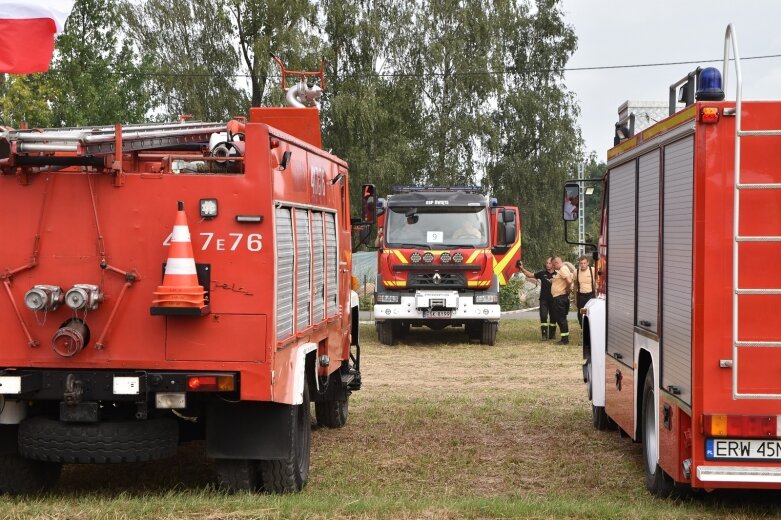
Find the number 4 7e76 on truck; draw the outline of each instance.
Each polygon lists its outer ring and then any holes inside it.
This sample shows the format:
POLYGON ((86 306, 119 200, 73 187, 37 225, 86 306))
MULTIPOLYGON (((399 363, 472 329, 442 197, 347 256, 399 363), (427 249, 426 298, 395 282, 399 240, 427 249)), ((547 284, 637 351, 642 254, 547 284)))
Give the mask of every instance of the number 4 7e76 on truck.
POLYGON ((642 444, 646 486, 652 493, 664 496, 682 489, 749 488, 781 488, 781 341, 775 313, 781 302, 781 203, 781 140, 781 101, 743 101, 741 71, 734 28, 727 27, 724 66, 725 86, 731 50, 737 85, 735 101, 726 101, 718 69, 698 69, 670 87, 669 117, 635 134, 631 120, 617 124, 616 146, 608 152, 597 263, 598 296, 586 305, 583 326, 584 377, 592 405, 593 425, 600 430, 615 426, 642 444), (677 110, 677 92, 687 106, 677 110))
POLYGON ((305 106, 321 89, 306 82, 311 73, 294 73, 300 80, 286 91, 291 108, 251 108, 248 122, 240 118, 226 123, 178 123, 61 129, 5 130, 0 138, 0 204, 5 212, 0 224, 4 244, 0 264, 0 493, 25 493, 54 485, 63 463, 104 463, 155 460, 175 454, 179 441, 205 439, 206 453, 215 460, 218 483, 224 488, 284 492, 299 491, 308 479, 310 455, 310 401, 314 402, 318 422, 332 428, 346 424, 350 392, 361 388, 357 339, 357 298, 351 294, 351 239, 347 164, 321 149, 318 108, 305 106))

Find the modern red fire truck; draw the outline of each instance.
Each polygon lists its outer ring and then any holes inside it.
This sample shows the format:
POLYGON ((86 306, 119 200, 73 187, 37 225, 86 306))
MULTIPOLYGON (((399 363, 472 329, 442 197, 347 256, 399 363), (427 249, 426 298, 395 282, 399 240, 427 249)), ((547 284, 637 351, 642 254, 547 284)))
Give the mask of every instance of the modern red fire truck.
POLYGON ((0 231, 3 241, 0 266, 0 493, 24 493, 53 486, 63 463, 105 463, 152 460, 174 455, 180 441, 205 438, 207 455, 215 460, 219 485, 232 490, 299 491, 307 481, 310 457, 310 402, 314 402, 317 422, 332 428, 346 424, 350 392, 360 388, 356 298, 351 296, 351 231, 347 163, 322 150, 318 109, 311 105, 321 86, 307 84, 308 76, 323 74, 283 71, 283 87, 290 74, 299 81, 287 90, 289 108, 251 108, 248 119, 215 124, 194 122, 58 129, 5 129, 0 137, 0 231))
POLYGON ((621 121, 616 146, 609 151, 598 253, 599 296, 587 304, 584 319, 584 371, 596 429, 616 426, 642 444, 646 483, 650 492, 663 497, 680 489, 751 488, 781 488, 781 337, 773 315, 781 300, 781 272, 776 263, 781 254, 781 212, 779 208, 781 148, 781 101, 743 101, 741 71, 735 32, 731 25, 726 30, 724 74, 726 82, 730 53, 734 61, 737 87, 735 101, 724 101, 720 72, 715 67, 696 71, 670 87, 670 116, 635 135, 621 121), (686 108, 676 109, 676 92, 680 92, 686 108))
POLYGON ((425 326, 437 330, 450 326, 464 326, 470 338, 488 345, 495 345, 500 313, 499 290, 518 269, 517 264, 521 254, 520 216, 517 207, 499 206, 496 201, 480 193, 478 187, 399 187, 393 195, 378 200, 379 220, 378 227, 382 232, 382 241, 379 253, 374 312, 380 342, 391 346, 412 327, 425 326))

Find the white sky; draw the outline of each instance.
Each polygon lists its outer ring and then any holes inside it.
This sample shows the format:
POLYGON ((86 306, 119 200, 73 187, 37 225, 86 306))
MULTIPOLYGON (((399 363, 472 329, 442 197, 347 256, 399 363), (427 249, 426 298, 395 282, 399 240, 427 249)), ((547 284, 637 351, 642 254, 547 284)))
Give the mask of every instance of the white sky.
MULTIPOLYGON (((760 55, 781 54, 781 32, 778 28, 781 18, 781 1, 777 0, 602 0, 561 0, 565 20, 573 26, 578 37, 578 48, 567 67, 580 67, 723 59, 724 33, 728 23, 733 23, 737 34, 741 58, 760 55)), ((667 100, 669 86, 697 67, 693 64, 661 67, 592 71, 567 71, 566 85, 577 97, 581 110, 580 123, 587 153, 595 150, 598 158, 604 162, 607 151, 612 145, 618 106, 627 100, 667 100)), ((744 99, 781 99, 781 57, 758 60, 742 61, 744 99)), ((734 99, 734 69, 730 69, 729 99, 734 99)), ((700 66, 716 66, 721 70, 721 63, 704 63, 700 66)))

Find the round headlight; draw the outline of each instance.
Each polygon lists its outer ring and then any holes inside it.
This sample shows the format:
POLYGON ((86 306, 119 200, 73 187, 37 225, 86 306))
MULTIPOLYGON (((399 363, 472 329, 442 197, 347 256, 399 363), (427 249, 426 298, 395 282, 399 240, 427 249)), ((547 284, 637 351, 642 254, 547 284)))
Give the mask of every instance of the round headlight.
POLYGON ((451 262, 452 258, 451 254, 447 252, 445 252, 440 255, 440 259, 441 263, 447 263, 451 262))
POLYGON ((463 256, 460 252, 456 252, 452 257, 453 262, 458 263, 464 262, 463 261, 463 256))
POLYGON ((410 256, 411 263, 419 263, 421 260, 421 256, 419 253, 415 252, 410 256))
POLYGON ((426 252, 422 257, 423 262, 426 263, 432 263, 434 258, 433 254, 430 252, 426 252))

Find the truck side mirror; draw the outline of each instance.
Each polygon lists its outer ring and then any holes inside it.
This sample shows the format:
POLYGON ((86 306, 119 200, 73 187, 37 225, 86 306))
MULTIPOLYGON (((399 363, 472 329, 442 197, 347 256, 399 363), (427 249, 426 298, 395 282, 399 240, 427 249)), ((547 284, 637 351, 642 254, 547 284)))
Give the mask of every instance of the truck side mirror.
POLYGON ((515 212, 512 210, 505 209, 504 211, 503 209, 503 221, 506 223, 511 223, 515 222, 515 212))
POLYGON ((376 187, 372 184, 364 184, 362 187, 362 224, 374 224, 376 221, 377 208, 376 187))
POLYGON ((507 221, 504 223, 505 229, 505 244, 509 245, 513 244, 516 240, 517 236, 517 227, 514 221, 514 213, 510 212, 512 216, 512 221, 507 221))
POLYGON ((570 183, 564 185, 564 194, 562 204, 562 213, 564 221, 574 221, 578 219, 579 200, 580 188, 578 184, 570 183))

